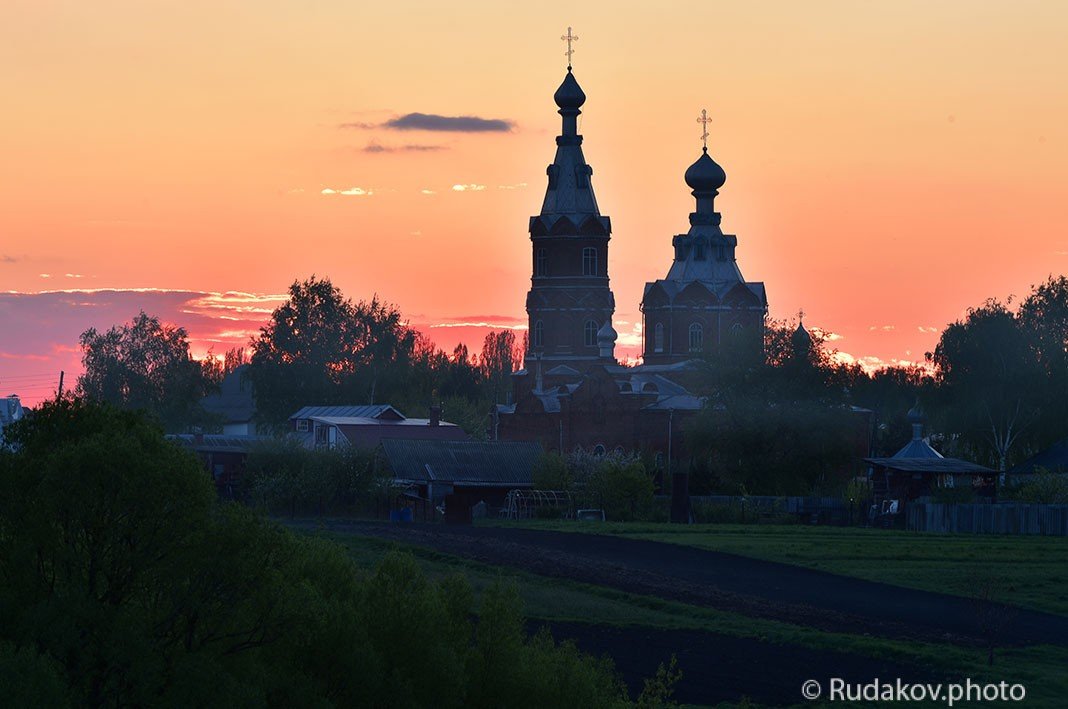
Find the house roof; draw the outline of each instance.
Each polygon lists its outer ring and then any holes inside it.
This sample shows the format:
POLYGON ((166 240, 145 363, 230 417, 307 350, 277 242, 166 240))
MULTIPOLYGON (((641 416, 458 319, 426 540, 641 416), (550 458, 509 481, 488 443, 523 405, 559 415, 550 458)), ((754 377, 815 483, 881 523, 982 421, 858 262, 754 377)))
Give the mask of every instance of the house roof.
POLYGON ((377 419, 382 418, 390 418, 394 420, 401 420, 405 418, 398 410, 387 404, 373 405, 323 406, 306 406, 290 416, 288 420, 303 419, 318 417, 353 417, 377 419))
POLYGON ((409 419, 402 422, 376 422, 377 425, 338 425, 337 429, 351 445, 361 448, 374 448, 387 438, 413 440, 442 440, 461 441, 469 439, 468 434, 460 427, 454 424, 442 424, 432 427, 426 419, 418 420, 409 419))
POLYGON ((1032 474, 1036 472, 1038 468, 1043 468, 1052 472, 1068 472, 1068 438, 1055 444, 1035 455, 1011 469, 1010 473, 1032 474))
POLYGON ((892 457, 895 459, 942 459, 943 457, 939 452, 934 449, 922 438, 915 438, 911 440, 896 453, 892 457))
POLYGON ((540 444, 527 442, 446 441, 438 440, 401 440, 388 438, 382 440, 382 446, 396 479, 416 483, 438 482, 485 487, 530 487, 533 483, 533 467, 542 451, 540 444))
POLYGON ((874 465, 897 471, 909 473, 946 474, 997 474, 994 470, 978 464, 954 458, 944 458, 940 456, 936 458, 925 457, 917 458, 895 457, 885 458, 865 458, 864 460, 874 465))

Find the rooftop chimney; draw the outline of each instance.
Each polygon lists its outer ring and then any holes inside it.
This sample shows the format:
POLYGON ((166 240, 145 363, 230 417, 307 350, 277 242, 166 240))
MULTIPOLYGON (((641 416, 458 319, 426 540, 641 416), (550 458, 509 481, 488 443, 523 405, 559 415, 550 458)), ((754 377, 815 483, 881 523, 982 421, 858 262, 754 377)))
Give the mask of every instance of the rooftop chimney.
POLYGON ((441 406, 431 406, 430 411, 429 426, 439 426, 440 422, 441 412, 441 406))

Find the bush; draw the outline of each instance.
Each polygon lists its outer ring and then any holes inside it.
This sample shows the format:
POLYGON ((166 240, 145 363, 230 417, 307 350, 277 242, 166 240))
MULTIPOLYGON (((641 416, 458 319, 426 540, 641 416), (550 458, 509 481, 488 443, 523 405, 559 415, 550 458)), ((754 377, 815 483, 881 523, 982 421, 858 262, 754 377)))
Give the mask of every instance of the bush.
POLYGON ((613 520, 629 521, 650 519, 653 508, 654 482, 638 459, 626 461, 610 458, 603 461, 591 476, 588 484, 589 490, 601 499, 606 518, 613 520))
POLYGON ((323 706, 370 707, 627 706, 626 696, 608 661, 593 659, 543 634, 527 639, 515 585, 497 584, 484 592, 478 625, 472 623, 473 593, 462 577, 429 581, 410 555, 391 552, 370 575, 355 566, 340 545, 293 534, 246 508, 216 501, 210 480, 196 459, 168 441, 140 415, 74 400, 48 404, 9 430, 15 450, 0 452, 0 633, 0 681, 6 702, 28 706, 323 706))
POLYGON ((1009 491, 1007 497, 1023 503, 1042 504, 1068 504, 1068 474, 1055 474, 1044 468, 1038 468, 1035 475, 1027 482, 1009 491))

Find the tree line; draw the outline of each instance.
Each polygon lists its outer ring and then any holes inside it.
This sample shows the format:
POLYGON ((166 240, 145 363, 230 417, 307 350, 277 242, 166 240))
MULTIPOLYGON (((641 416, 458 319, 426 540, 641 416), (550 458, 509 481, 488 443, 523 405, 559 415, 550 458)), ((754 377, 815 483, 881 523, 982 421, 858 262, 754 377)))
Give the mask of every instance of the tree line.
POLYGON ((727 346, 705 358, 697 389, 708 398, 708 405, 688 434, 693 459, 691 465, 698 491, 737 494, 838 494, 862 468, 857 451, 870 439, 872 456, 892 456, 912 435, 907 411, 917 406, 926 415, 926 433, 944 455, 965 458, 998 470, 1007 469, 1068 436, 1068 277, 1051 277, 1019 301, 989 299, 944 329, 934 350, 926 354, 926 366, 888 367, 869 373, 856 364, 838 362, 819 331, 810 333, 810 343, 796 341, 794 323, 771 322, 766 330, 765 358, 755 363, 727 346), (866 413, 857 413, 853 407, 870 410, 871 430, 865 430, 866 413))
POLYGON ((510 374, 522 364, 522 345, 511 330, 487 333, 480 354, 474 354, 462 343, 448 354, 406 323, 398 308, 376 297, 354 303, 327 279, 313 277, 290 285, 288 300, 273 311, 268 321, 246 346, 227 351, 221 361, 211 353, 203 361, 192 358, 187 330, 142 312, 126 323, 102 332, 90 327, 80 337, 84 370, 76 386, 79 395, 130 409, 143 409, 156 416, 167 431, 212 430, 222 425, 199 405, 203 396, 217 390, 222 378, 244 364, 255 395, 258 423, 267 429, 281 430, 290 415, 305 405, 390 403, 410 417, 427 416, 431 404, 440 404, 446 416, 477 438, 485 437, 491 405, 505 401, 510 392, 510 374))

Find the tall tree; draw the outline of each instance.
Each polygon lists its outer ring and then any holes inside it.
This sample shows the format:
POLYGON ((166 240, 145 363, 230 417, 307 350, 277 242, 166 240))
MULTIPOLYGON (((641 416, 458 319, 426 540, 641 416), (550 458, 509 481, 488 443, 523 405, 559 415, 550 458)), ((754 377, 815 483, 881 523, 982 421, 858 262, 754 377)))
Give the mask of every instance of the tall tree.
POLYGON ((91 327, 80 335, 84 373, 79 377, 77 389, 82 396, 128 409, 144 409, 157 416, 167 431, 179 431, 204 421, 205 416, 198 402, 212 387, 210 369, 191 357, 187 333, 183 328, 163 323, 142 311, 129 323, 116 326, 102 333, 91 327))
POLYGON ((981 306, 969 310, 965 319, 950 324, 943 332, 939 342, 929 359, 937 368, 937 399, 942 415, 941 425, 963 449, 961 453, 983 460, 1004 471, 1022 438, 1026 436, 1040 414, 1041 393, 1047 379, 1035 352, 1031 338, 1007 304, 991 298, 981 306))
POLYGON ((405 394, 416 341, 416 333, 404 323, 398 309, 374 297, 370 302, 354 303, 328 280, 312 277, 303 282, 294 282, 289 289, 289 300, 277 308, 252 344, 249 373, 256 397, 258 414, 267 425, 281 426, 293 412, 308 404, 365 404, 385 402, 405 394))
POLYGON ((522 360, 522 350, 516 340, 514 332, 509 330, 504 330, 500 332, 491 332, 485 336, 480 361, 480 368, 490 390, 494 402, 501 403, 507 395, 507 386, 511 373, 517 369, 522 360))

